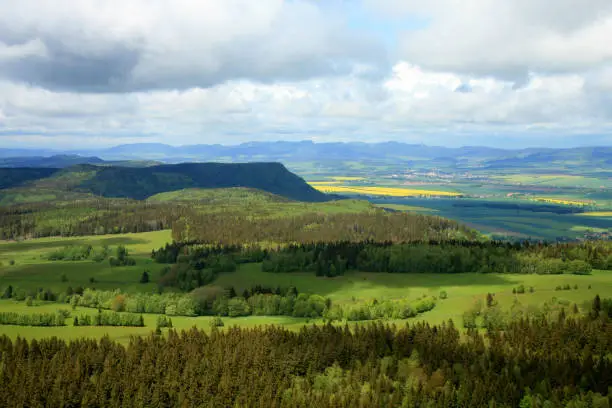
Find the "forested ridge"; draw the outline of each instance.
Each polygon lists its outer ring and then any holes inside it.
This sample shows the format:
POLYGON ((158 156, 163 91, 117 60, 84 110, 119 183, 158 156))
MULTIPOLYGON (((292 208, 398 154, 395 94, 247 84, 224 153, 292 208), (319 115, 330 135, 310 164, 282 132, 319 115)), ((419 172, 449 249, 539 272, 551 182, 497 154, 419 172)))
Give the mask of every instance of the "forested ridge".
POLYGON ((88 164, 81 164, 64 169, 42 168, 0 168, 0 189, 23 186, 27 182, 38 185, 94 194, 99 196, 129 198, 142 200, 158 193, 195 187, 210 188, 249 187, 301 201, 328 201, 329 197, 310 186, 301 178, 288 170, 280 163, 194 163, 164 164, 140 167, 127 167, 112 165, 97 166, 88 164))
POLYGON ((476 238, 478 234, 456 222, 438 217, 403 213, 390 213, 372 209, 366 212, 323 214, 307 206, 291 214, 271 214, 259 215, 256 208, 253 214, 248 214, 248 209, 229 209, 221 213, 213 212, 204 204, 185 202, 157 202, 116 199, 92 198, 81 202, 63 203, 45 203, 0 207, 0 239, 17 239, 56 236, 75 236, 144 232, 170 228, 175 241, 194 241, 225 244, 245 244, 263 241, 274 242, 304 242, 350 240, 357 241, 369 239, 399 242, 427 239, 442 240, 462 238, 476 238))
POLYGON ((479 234, 456 222, 439 217, 405 213, 389 213, 379 210, 371 212, 356 214, 327 214, 309 213, 292 217, 276 218, 259 218, 246 216, 228 217, 224 215, 214 215, 190 213, 173 223, 172 236, 175 241, 196 241, 204 243, 218 243, 228 245, 262 242, 283 243, 295 242, 300 243, 347 241, 357 242, 367 240, 378 241, 407 242, 425 240, 445 241, 446 240, 476 238, 479 234))
POLYGON ((133 338, 127 347, 104 338, 99 340, 80 339, 69 343, 55 338, 28 341, 0 336, 0 405, 7 407, 37 406, 138 407, 205 406, 217 407, 240 406, 283 407, 370 407, 393 406, 418 407, 609 407, 612 400, 609 393, 612 382, 612 328, 609 316, 599 309, 602 305, 595 300, 588 316, 577 318, 561 317, 553 322, 542 319, 523 319, 513 322, 503 331, 490 330, 486 333, 470 330, 464 338, 452 322, 436 326, 420 323, 398 327, 379 322, 350 328, 330 325, 306 326, 296 333, 274 326, 219 331, 215 329, 209 334, 194 329, 178 333, 171 330, 166 336, 152 335, 146 338, 133 338))

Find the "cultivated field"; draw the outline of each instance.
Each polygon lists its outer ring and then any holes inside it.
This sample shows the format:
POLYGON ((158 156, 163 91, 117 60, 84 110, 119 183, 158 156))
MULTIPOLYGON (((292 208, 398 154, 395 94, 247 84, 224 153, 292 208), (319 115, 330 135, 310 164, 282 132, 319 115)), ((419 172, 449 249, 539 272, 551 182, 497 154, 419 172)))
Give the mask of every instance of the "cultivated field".
POLYGON ((418 197, 422 196, 437 197, 456 197, 462 195, 459 193, 444 191, 432 190, 422 189, 424 190, 392 187, 372 186, 343 186, 326 183, 310 183, 314 188, 325 193, 344 194, 354 194, 376 196, 405 197, 418 197))

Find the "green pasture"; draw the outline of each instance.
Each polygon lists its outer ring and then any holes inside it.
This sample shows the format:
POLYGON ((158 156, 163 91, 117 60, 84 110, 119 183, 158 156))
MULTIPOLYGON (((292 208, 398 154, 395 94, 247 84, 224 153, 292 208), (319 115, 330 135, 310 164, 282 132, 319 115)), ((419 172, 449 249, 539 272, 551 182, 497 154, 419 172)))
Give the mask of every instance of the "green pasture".
POLYGON ((518 184, 535 185, 545 185, 559 187, 574 187, 599 188, 612 188, 612 184, 609 179, 603 178, 589 177, 580 175, 560 174, 513 174, 511 175, 501 175, 492 177, 493 180, 518 184))
MULTIPOLYGON (((316 293, 329 297, 335 303, 346 303, 403 298, 415 299, 424 295, 439 296, 441 291, 447 291, 448 299, 439 299, 436 308, 413 319, 393 322, 400 324, 406 322, 425 321, 435 324, 452 319, 460 326, 463 312, 470 309, 478 300, 484 301, 487 293, 493 293, 500 306, 509 308, 516 299, 523 305, 540 306, 554 297, 578 305, 583 311, 585 302, 590 302, 597 293, 602 297, 612 297, 612 272, 596 271, 590 276, 566 275, 542 275, 464 274, 447 275, 439 274, 415 274, 351 273, 337 278, 319 278, 310 273, 277 274, 262 272, 254 264, 233 273, 222 274, 214 284, 224 286, 233 285, 237 291, 258 284, 270 286, 295 286, 302 292, 316 293), (513 294, 511 290, 522 284, 527 288, 533 287, 535 293, 513 294), (557 291, 555 286, 569 284, 573 289, 557 291)), ((72 317, 68 319, 66 327, 38 327, 0 326, 0 333, 15 337, 37 338, 52 336, 68 339, 83 337, 97 338, 106 335, 118 341, 127 342, 131 336, 148 335, 155 327, 157 315, 144 314, 145 328, 113 327, 72 327, 72 317)), ((226 326, 251 327, 260 325, 279 324, 296 330, 308 323, 321 323, 321 320, 274 316, 251 316, 239 318, 222 318, 226 326)), ((1 300, 0 311, 9 311, 25 313, 53 312, 59 309, 69 309, 73 315, 96 314, 96 309, 78 307, 75 311, 65 304, 38 302, 29 308, 24 302, 1 300)), ((174 328, 180 330, 195 327, 209 331, 211 317, 176 317, 172 318, 174 328)))
POLYGON ((63 291, 69 286, 75 288, 79 286, 108 290, 119 288, 128 291, 149 291, 156 287, 154 283, 140 284, 139 280, 144 270, 150 270, 153 280, 164 265, 154 263, 150 257, 151 250, 161 247, 172 240, 170 230, 143 233, 66 238, 44 238, 19 242, 0 242, 0 288, 10 285, 23 289, 51 288, 55 291, 63 291), (126 246, 132 258, 136 260, 135 266, 110 267, 108 260, 96 262, 90 260, 80 261, 50 261, 45 258, 53 251, 71 245, 85 245, 85 243, 99 248, 106 244, 111 248, 121 245, 126 246), (61 281, 62 274, 68 279, 65 283, 61 281), (90 283, 90 278, 94 278, 94 283, 90 283))
MULTIPOLYGON (((435 324, 450 319, 460 324, 463 312, 470 309, 475 302, 484 299, 488 293, 494 293, 496 301, 503 307, 510 307, 516 298, 521 304, 539 306, 555 297, 581 306, 598 294, 603 297, 612 297, 612 271, 595 271, 589 276, 567 275, 524 275, 467 273, 463 274, 402 274, 349 272, 343 276, 333 278, 317 277, 312 273, 276 273, 262 272, 259 264, 240 265, 236 272, 222 273, 213 284, 222 287, 233 286, 239 294, 244 289, 259 285, 271 287, 295 287, 301 292, 319 294, 329 298, 335 303, 347 304, 390 299, 416 299, 425 295, 439 296, 442 291, 447 292, 447 299, 439 299, 436 308, 408 321, 424 320, 435 324), (533 293, 513 294, 512 289, 520 286, 535 288, 533 293), (569 285, 573 289, 558 291, 554 289, 560 285, 569 285)), ((148 233, 113 235, 79 238, 53 238, 0 243, 0 257, 4 265, 0 268, 0 289, 10 285, 25 289, 50 288, 59 292, 69 287, 81 286, 107 290, 120 288, 124 291, 149 291, 154 289, 159 270, 163 265, 153 263, 149 257, 151 249, 160 247, 172 239, 168 230, 148 233), (92 261, 56 262, 46 261, 45 256, 55 248, 84 243, 94 245, 125 245, 137 262, 136 266, 111 268, 107 262, 97 263, 92 261), (138 281, 144 269, 150 270, 152 283, 141 285, 138 281), (62 273, 66 275, 68 282, 61 282, 62 273), (8 259, 15 259, 15 265, 8 265, 8 259), (95 283, 88 282, 90 277, 95 277, 95 283)), ((108 327, 73 327, 71 318, 66 327, 36 327, 0 326, 0 333, 31 338, 54 336, 69 339, 109 335, 113 339, 125 342, 133 335, 148 335, 155 327, 156 315, 144 315, 146 328, 108 327)), ((241 318, 223 318, 226 326, 252 327, 257 325, 280 324, 296 330, 307 322, 313 323, 322 321, 288 317, 262 317, 252 316, 241 318)), ((29 307, 23 302, 0 300, 0 311, 33 312, 52 312, 61 308, 71 310, 72 314, 96 313, 96 309, 80 308, 73 312, 68 304, 37 302, 29 307)), ((198 328, 209 329, 210 317, 172 317, 174 327, 178 329, 198 328)))

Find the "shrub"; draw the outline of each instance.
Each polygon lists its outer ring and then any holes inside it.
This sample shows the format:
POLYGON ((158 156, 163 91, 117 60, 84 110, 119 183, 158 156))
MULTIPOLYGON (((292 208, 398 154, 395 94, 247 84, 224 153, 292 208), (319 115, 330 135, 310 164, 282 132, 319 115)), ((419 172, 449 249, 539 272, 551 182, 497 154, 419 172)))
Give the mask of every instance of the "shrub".
POLYGON ((192 291, 190 295, 194 301, 196 306, 196 314, 202 315, 212 313, 213 305, 216 299, 224 295, 224 288, 217 286, 204 286, 196 289, 192 291))
POLYGON ((476 313, 473 311, 465 311, 463 315, 463 324, 464 328, 471 329, 473 329, 477 328, 476 317, 476 313))
POLYGON ((592 268, 591 264, 581 260, 574 260, 567 263, 567 271, 570 273, 580 275, 588 275, 592 273, 592 268))
POLYGON ((61 276, 60 281, 66 283, 64 282, 68 282, 68 279, 65 273, 64 272, 61 276))
POLYGON ((523 294, 525 293, 525 289, 524 284, 523 286, 522 284, 517 287, 516 292, 519 294, 523 294))
POLYGON ((119 245, 116 249, 114 257, 109 257, 109 263, 111 267, 126 266, 132 266, 136 263, 134 259, 129 257, 129 253, 127 249, 123 245, 119 245))
POLYGON ((488 293, 486 297, 486 303, 487 307, 491 307, 495 305, 494 296, 494 294, 488 293))
POLYGON ((156 327, 161 328, 173 328, 172 319, 165 316, 165 315, 161 315, 157 317, 156 327))
POLYGON ((224 325, 224 323, 220 316, 216 316, 211 319, 210 323, 209 323, 211 327, 223 327, 224 325))
POLYGON ((12 259, 10 260, 9 261, 9 265, 13 266, 15 265, 15 261, 16 260, 12 259))
POLYGON ((113 300, 111 305, 111 309, 115 312, 120 312, 125 310, 125 296, 123 295, 117 295, 113 300))
POLYGON ((70 301, 71 306, 74 311, 78 305, 79 305, 81 297, 81 295, 77 294, 75 294, 71 296, 70 301))
POLYGON ((33 306, 33 300, 32 296, 28 296, 25 301, 26 305, 29 306, 33 306))
POLYGON ((249 305, 244 298, 240 297, 237 297, 229 299, 228 304, 228 314, 230 317, 247 316, 251 314, 250 306, 249 305))
POLYGON ((447 299, 447 292, 443 290, 443 291, 440 292, 439 297, 441 299, 447 299))
POLYGON ((13 297, 13 289, 12 285, 9 285, 4 291, 3 295, 2 296, 3 299, 9 299, 13 297))

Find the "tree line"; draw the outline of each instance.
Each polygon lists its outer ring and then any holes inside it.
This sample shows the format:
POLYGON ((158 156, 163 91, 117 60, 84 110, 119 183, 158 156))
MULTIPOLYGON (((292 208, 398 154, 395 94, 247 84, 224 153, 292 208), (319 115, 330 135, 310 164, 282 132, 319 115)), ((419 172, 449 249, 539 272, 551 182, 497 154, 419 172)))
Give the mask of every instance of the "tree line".
POLYGON ((93 316, 83 314, 79 316, 74 316, 73 321, 73 326, 108 326, 139 327, 145 327, 143 316, 141 315, 129 313, 105 312, 100 311, 93 316))
POLYGON ((256 246, 214 245, 191 242, 174 242, 151 252, 154 261, 172 264, 163 270, 159 283, 163 287, 172 287, 187 291, 213 282, 219 273, 235 271, 242 263, 261 263, 262 271, 280 273, 309 271, 317 275, 330 277, 342 275, 348 270, 357 270, 371 272, 406 273, 461 273, 470 272, 491 273, 552 274, 590 274, 593 268, 612 270, 612 244, 597 242, 558 244, 507 243, 496 241, 472 241, 422 242, 402 243, 366 241, 359 242, 339 241, 279 245, 274 248, 263 248, 256 246))
POLYGON ((607 407, 611 405, 612 363, 608 355, 612 347, 612 322, 607 316, 591 314, 584 317, 568 319, 521 319, 510 324, 503 331, 491 330, 485 333, 470 329, 464 337, 451 321, 435 326, 424 323, 409 324, 399 327, 378 322, 357 326, 309 325, 296 332, 275 325, 247 329, 229 328, 206 333, 195 329, 131 339, 128 345, 122 345, 105 338, 98 340, 80 339, 69 342, 55 338, 29 341, 0 336, 0 405, 7 407, 38 406, 138 407, 211 406, 311 407, 316 406, 349 407, 426 407, 607 407))
POLYGON ((0 325, 36 326, 64 326, 66 316, 62 313, 31 313, 5 312, 0 312, 0 325))

